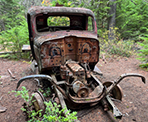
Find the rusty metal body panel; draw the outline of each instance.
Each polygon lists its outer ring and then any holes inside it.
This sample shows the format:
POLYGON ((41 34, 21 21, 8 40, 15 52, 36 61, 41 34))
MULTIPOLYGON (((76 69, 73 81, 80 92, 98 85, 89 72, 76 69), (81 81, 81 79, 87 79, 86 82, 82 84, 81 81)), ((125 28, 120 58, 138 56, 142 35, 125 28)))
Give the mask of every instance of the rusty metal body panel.
POLYGON ((95 32, 82 31, 78 30, 74 30, 68 31, 63 30, 59 32, 44 33, 42 34, 37 38, 35 38, 34 42, 35 40, 35 45, 39 46, 48 41, 54 40, 56 39, 60 39, 72 36, 74 37, 81 38, 93 39, 97 41, 98 41, 97 34, 93 33, 95 32))
POLYGON ((71 59, 72 60, 77 61, 80 63, 89 63, 92 69, 99 60, 99 51, 100 51, 98 38, 97 37, 97 30, 95 18, 93 13, 91 10, 82 8, 57 7, 33 7, 29 9, 28 14, 28 20, 29 32, 30 42, 32 53, 34 58, 38 64, 39 70, 40 73, 47 70, 51 70, 54 67, 59 67, 64 64, 67 60, 71 59), (49 24, 53 22, 48 18, 62 17, 60 16, 68 18, 68 20, 64 20, 69 22, 69 25, 61 25, 51 25, 49 24), (90 31, 89 28, 93 28, 90 31))
MULTIPOLYGON (((41 47, 40 52, 39 52, 36 54, 38 60, 41 60, 41 66, 42 68, 46 68, 55 66, 59 66, 63 64, 68 60, 70 59, 75 61, 79 61, 81 63, 97 63, 99 59, 99 45, 98 41, 90 39, 84 38, 78 38, 70 36, 66 38, 49 41, 47 41, 41 45, 41 47), (40 55, 37 56, 37 54, 38 54, 40 55), (42 57, 39 57, 40 56, 42 57)), ((35 49, 36 51, 36 48, 35 49)))
POLYGON ((91 14, 93 17, 94 13, 90 10, 85 8, 77 8, 63 7, 44 7, 38 6, 35 6, 31 7, 28 11, 28 12, 30 15, 34 15, 42 13, 50 13, 48 12, 56 14, 54 13, 63 13, 61 14, 66 13, 70 13, 71 14, 76 13, 87 14, 91 14))

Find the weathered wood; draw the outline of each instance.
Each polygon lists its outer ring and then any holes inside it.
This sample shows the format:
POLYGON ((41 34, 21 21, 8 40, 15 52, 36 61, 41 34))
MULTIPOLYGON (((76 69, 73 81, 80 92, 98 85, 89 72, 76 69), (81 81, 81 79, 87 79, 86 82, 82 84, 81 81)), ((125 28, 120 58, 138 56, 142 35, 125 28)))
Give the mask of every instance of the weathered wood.
POLYGON ((22 50, 22 52, 15 52, 11 51, 7 52, 0 52, 0 55, 11 54, 19 53, 31 51, 30 45, 23 45, 22 50))
POLYGON ((10 75, 14 80, 15 78, 15 77, 9 68, 8 71, 10 75))
POLYGON ((29 51, 31 51, 31 49, 30 45, 23 45, 22 50, 22 52, 29 51))
POLYGON ((0 52, 0 55, 10 54, 21 53, 23 52, 15 52, 9 51, 11 52, 0 52))

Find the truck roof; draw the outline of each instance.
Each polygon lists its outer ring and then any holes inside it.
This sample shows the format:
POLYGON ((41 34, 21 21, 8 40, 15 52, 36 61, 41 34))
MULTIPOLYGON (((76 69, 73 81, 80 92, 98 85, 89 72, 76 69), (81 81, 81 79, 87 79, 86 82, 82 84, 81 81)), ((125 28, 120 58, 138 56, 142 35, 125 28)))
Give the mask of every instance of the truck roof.
POLYGON ((32 16, 36 15, 37 14, 83 14, 90 15, 94 17, 94 13, 90 10, 85 8, 79 8, 65 7, 44 7, 38 6, 34 6, 32 7, 28 10, 28 14, 32 16))

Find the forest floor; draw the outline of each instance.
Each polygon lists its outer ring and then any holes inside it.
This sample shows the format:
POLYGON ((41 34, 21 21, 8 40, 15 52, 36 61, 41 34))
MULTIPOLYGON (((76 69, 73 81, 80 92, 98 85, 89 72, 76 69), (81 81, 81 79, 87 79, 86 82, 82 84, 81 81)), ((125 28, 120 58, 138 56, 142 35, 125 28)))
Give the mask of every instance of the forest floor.
MULTIPOLYGON (((130 77, 131 78, 127 78, 120 83, 120 85, 123 91, 123 98, 121 102, 122 103, 116 102, 115 103, 116 105, 123 114, 123 116, 121 120, 114 120, 114 118, 111 118, 109 114, 103 111, 103 110, 102 106, 98 106, 94 108, 89 110, 89 112, 86 112, 84 116, 77 118, 82 122, 109 122, 113 121, 126 122, 133 122, 131 121, 140 122, 147 122, 148 120, 148 87, 148 83, 144 84, 142 82, 140 78, 136 78, 130 77)), ((4 59, 0 59, 0 107, 2 106, 7 108, 6 112, 0 113, 0 122, 25 122, 26 118, 24 114, 21 110, 22 104, 23 106, 24 100, 20 97, 16 97, 15 98, 14 93, 9 93, 10 91, 15 90, 18 80, 24 76, 28 75, 33 74, 30 68, 30 64, 26 61, 20 60, 21 61, 16 61, 4 59), (16 78, 12 78, 9 73, 8 70, 10 70, 16 78)), ((105 81, 112 81, 118 78, 121 74, 128 73, 137 73, 141 74, 146 77, 147 80, 148 78, 148 72, 142 70, 137 66, 141 63, 138 60, 133 57, 130 58, 109 58, 107 59, 107 63, 104 63, 100 58, 100 62, 97 64, 99 68, 103 73, 103 77, 102 80, 105 81)), ((31 91, 35 90, 36 86, 36 83, 31 82, 27 81, 29 82, 24 82, 21 84, 31 91)))

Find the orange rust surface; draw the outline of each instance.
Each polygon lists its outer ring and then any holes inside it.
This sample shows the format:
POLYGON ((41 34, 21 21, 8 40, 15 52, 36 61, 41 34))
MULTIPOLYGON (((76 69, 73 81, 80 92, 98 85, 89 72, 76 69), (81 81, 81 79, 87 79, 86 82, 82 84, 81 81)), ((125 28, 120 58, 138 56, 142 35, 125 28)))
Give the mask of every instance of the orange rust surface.
POLYGON ((78 62, 83 63, 98 62, 99 58, 99 45, 97 40, 85 39, 73 37, 67 37, 67 38, 55 40, 44 43, 41 47, 41 56, 42 54, 41 60, 42 64, 42 68, 46 68, 50 67, 63 65, 67 60, 71 59, 78 62))

